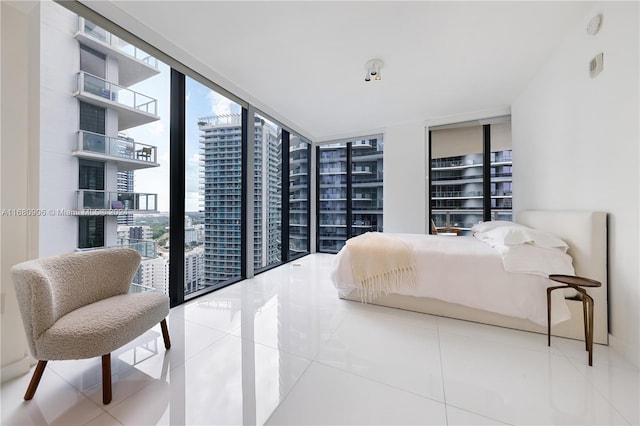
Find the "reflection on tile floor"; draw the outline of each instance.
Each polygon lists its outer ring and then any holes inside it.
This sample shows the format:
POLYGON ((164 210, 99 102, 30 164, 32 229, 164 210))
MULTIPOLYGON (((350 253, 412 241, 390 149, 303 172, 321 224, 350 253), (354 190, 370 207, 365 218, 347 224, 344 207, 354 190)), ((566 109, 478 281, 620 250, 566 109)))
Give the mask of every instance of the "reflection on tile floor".
POLYGON ((112 354, 113 402, 106 406, 101 404, 100 359, 50 362, 33 401, 22 401, 31 374, 3 383, 1 389, 1 425, 63 425, 296 424, 478 424, 639 424, 639 371, 605 346, 595 345, 593 368, 587 366, 583 343, 554 337, 551 348, 546 346, 546 336, 340 300, 328 277, 333 255, 315 254, 172 309, 168 320, 173 348, 165 352, 158 326, 112 354))

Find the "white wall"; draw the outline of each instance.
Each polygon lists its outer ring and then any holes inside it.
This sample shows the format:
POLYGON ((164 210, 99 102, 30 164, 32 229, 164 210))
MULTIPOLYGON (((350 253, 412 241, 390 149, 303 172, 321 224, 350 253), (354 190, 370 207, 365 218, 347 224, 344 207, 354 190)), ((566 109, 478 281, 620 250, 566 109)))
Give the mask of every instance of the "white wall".
POLYGON ((57 214, 58 210, 72 210, 76 208, 76 188, 78 188, 78 159, 70 154, 77 146, 77 132, 79 119, 78 102, 71 94, 78 88, 75 70, 79 70, 78 42, 71 36, 77 27, 77 18, 63 7, 52 2, 41 2, 39 5, 42 30, 39 55, 43 58, 36 61, 41 70, 41 81, 38 87, 41 93, 40 132, 40 189, 39 206, 49 213, 40 218, 39 247, 39 258, 74 251, 77 246, 78 220, 77 216, 67 216, 57 214))
MULTIPOLYGON (((31 123, 38 123, 38 67, 31 67, 34 52, 39 52, 38 27, 39 13, 35 4, 1 1, 0 5, 1 23, 1 88, 2 96, 1 115, 0 176, 0 209, 38 209, 38 159, 39 155, 38 126, 31 123)), ((0 247, 2 306, 1 321, 1 377, 4 381, 28 372, 32 360, 28 353, 21 319, 10 274, 10 266, 38 256, 38 219, 34 216, 16 216, 10 210, 0 218, 1 243, 0 247)))
POLYGON ((425 127, 423 122, 386 128, 384 136, 384 171, 383 190, 384 232, 412 233, 426 233, 426 176, 426 155, 425 127))
POLYGON ((639 4, 635 2, 602 3, 597 4, 578 27, 571 32, 512 105, 514 182, 514 210, 543 209, 601 210, 609 213, 609 285, 610 341, 612 348, 637 365, 640 357, 640 279, 638 267, 639 259, 639 95, 639 4), (599 52, 604 52, 604 70, 597 78, 590 78, 588 63, 599 52), (586 24, 598 13, 603 13, 603 26, 596 36, 586 34, 586 24))

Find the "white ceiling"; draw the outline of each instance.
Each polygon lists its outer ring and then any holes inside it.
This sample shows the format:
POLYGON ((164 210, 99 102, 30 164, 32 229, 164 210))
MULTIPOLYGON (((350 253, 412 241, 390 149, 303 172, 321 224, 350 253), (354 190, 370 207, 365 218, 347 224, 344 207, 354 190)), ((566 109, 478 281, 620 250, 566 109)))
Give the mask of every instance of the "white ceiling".
POLYGON ((373 133, 392 125, 452 117, 475 112, 509 107, 511 103, 570 31, 583 21, 593 3, 577 1, 559 2, 521 2, 351 1, 222 2, 218 1, 130 1, 126 0, 84 3, 166 53, 315 141, 373 133), (364 63, 373 58, 383 58, 382 81, 364 82, 364 63))

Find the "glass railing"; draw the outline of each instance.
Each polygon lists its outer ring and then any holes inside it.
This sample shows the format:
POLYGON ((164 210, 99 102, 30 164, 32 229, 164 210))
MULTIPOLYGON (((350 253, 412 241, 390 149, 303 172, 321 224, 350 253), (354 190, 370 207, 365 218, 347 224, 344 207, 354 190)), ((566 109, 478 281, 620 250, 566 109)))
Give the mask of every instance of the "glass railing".
MULTIPOLYGON (((157 254, 155 241, 147 240, 133 240, 122 238, 118 238, 117 244, 109 246, 92 248, 76 249, 77 252, 101 250, 112 248, 132 248, 139 252, 143 259, 150 259, 155 258, 157 254)), ((141 266, 139 266, 128 291, 131 293, 152 292, 158 291, 157 289, 151 286, 145 285, 139 283, 141 274, 140 271, 141 266)))
POLYGON ((127 248, 131 248, 139 252, 142 257, 152 259, 157 257, 156 242, 152 240, 133 239, 127 238, 118 238, 118 243, 115 247, 127 248))
POLYGON ((110 33, 93 23, 79 16, 79 30, 86 35, 108 45, 114 49, 122 52, 154 68, 158 69, 158 61, 157 59, 127 42, 110 33))
POLYGON ((346 169, 340 168, 321 168, 320 170, 320 174, 329 174, 342 173, 346 173, 346 169))
POLYGON ((122 210, 144 211, 157 211, 157 194, 124 192, 114 192, 95 190, 77 190, 77 205, 78 210, 89 210, 87 214, 108 215, 112 215, 128 214, 122 210), (99 211, 95 212, 92 210, 104 210, 104 212, 99 211))
MULTIPOLYGON (((432 218, 437 228, 458 228, 462 230, 470 230, 473 225, 482 222, 483 218, 483 214, 481 209, 466 209, 462 208, 450 209, 438 209, 434 208, 432 211, 432 218)), ((493 208, 491 212, 491 220, 511 220, 512 215, 512 211, 508 208, 500 210, 493 208)))
POLYGON ((478 197, 482 197, 483 193, 482 191, 446 191, 442 192, 432 192, 432 198, 457 198, 478 197))
POLYGON ((432 169, 437 168, 460 167, 469 166, 482 165, 483 163, 482 161, 478 161, 467 159, 463 160, 457 159, 459 160, 432 160, 432 169))
POLYGON ((82 71, 78 73, 78 90, 95 95, 139 111, 154 115, 157 115, 157 100, 127 88, 82 71))
POLYGON ((355 173, 371 173, 371 167, 367 166, 355 166, 352 168, 352 172, 355 173))
POLYGON ((120 158, 133 159, 152 163, 156 162, 156 153, 157 147, 129 140, 109 137, 95 133, 83 131, 78 131, 78 151, 84 151, 98 153, 120 158))

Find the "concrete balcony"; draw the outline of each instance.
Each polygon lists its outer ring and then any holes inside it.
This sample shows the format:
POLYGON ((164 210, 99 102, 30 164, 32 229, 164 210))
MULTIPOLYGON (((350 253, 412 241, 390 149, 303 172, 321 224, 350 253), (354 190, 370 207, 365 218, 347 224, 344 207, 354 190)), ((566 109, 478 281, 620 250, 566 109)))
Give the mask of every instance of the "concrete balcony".
POLYGON ((78 30, 74 36, 80 43, 93 49, 105 55, 115 58, 118 62, 119 84, 127 87, 156 75, 160 73, 157 59, 151 56, 127 42, 106 31, 100 27, 79 16, 78 25, 78 30))
POLYGON ((305 168, 300 168, 296 169, 292 169, 290 172, 290 177, 294 177, 308 175, 309 171, 305 168))
POLYGON ((149 123, 161 119, 157 114, 157 100, 109 81, 82 71, 77 74, 77 91, 72 94, 82 101, 105 108, 112 109, 116 111, 118 115, 118 129, 119 131, 149 123))
POLYGON ((82 189, 77 191, 77 215, 102 216, 114 216, 126 214, 141 213, 157 213, 157 194, 139 193, 121 192, 97 190, 86 190, 82 189))
POLYGON ((77 149, 72 152, 72 154, 81 158, 111 162, 117 164, 119 171, 136 170, 160 166, 157 162, 157 147, 137 142, 131 139, 112 138, 107 136, 85 131, 78 131, 77 149))
POLYGON ((352 143, 352 147, 353 149, 366 148, 371 148, 373 147, 370 141, 366 140, 361 140, 363 141, 355 141, 352 143))

